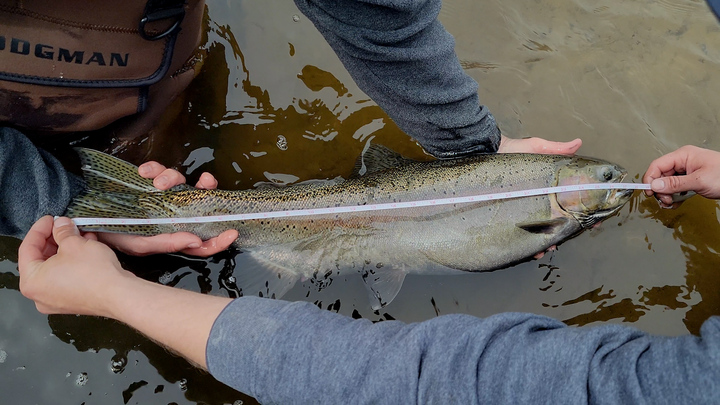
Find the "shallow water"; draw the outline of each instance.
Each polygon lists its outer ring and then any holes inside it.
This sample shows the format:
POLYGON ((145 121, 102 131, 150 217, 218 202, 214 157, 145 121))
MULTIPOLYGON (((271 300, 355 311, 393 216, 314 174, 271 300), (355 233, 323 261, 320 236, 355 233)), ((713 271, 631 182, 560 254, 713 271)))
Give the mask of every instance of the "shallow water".
MULTIPOLYGON (((468 73, 479 81, 481 100, 491 109, 505 134, 512 137, 537 136, 555 140, 583 139, 582 154, 612 160, 627 168, 631 176, 640 177, 651 160, 682 145, 691 143, 720 151, 717 112, 720 108, 720 27, 702 1, 547 1, 543 2, 451 0, 444 3, 441 19, 457 41, 457 52, 468 73)), ((193 182, 202 171, 212 171, 225 189, 245 189, 263 182, 289 183, 347 175, 368 138, 415 158, 424 155, 354 84, 324 40, 290 2, 228 2, 209 0, 208 56, 203 71, 183 99, 175 103, 155 133, 130 146, 117 139, 85 141, 89 145, 107 149, 137 163, 151 158, 182 169, 193 182)), ((720 229, 717 203, 694 196, 676 210, 660 210, 654 200, 639 195, 600 227, 560 245, 558 252, 496 272, 455 276, 408 276, 397 298, 377 315, 371 311, 359 275, 338 280, 319 294, 299 284, 284 298, 309 301, 340 313, 377 320, 392 318, 410 322, 456 312, 485 316, 505 311, 525 311, 549 315, 576 326, 621 323, 653 333, 672 335, 697 332, 704 319, 720 313, 719 276, 720 229)), ((228 388, 124 326, 108 320, 84 317, 42 315, 17 292, 16 240, 0 239, 0 403, 26 404, 191 403, 217 404, 254 401, 228 388)), ((172 255, 147 258, 121 257, 125 266, 146 278, 195 291, 232 295, 225 283, 235 267, 242 268, 243 256, 227 253, 205 260, 172 255)))

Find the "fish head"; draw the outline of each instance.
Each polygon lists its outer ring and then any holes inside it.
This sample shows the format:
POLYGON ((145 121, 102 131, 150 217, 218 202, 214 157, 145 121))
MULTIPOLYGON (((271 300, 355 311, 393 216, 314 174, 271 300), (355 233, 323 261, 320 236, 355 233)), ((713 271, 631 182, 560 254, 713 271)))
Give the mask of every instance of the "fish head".
MULTIPOLYGON (((600 222, 617 212, 631 197, 634 190, 626 189, 596 190, 588 190, 558 193, 557 202, 562 209, 577 219, 582 226, 587 229, 600 222)), ((627 171, 618 165, 597 159, 581 157, 574 157, 559 166, 558 173, 558 186, 600 183, 619 183, 626 177, 627 171)))

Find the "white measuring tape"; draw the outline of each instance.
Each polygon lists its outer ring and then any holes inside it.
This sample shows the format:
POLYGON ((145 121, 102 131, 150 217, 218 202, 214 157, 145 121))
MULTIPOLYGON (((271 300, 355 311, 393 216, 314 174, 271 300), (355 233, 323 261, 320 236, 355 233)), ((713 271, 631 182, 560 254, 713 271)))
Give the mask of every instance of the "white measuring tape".
POLYGON ((627 189, 647 190, 651 189, 649 184, 623 183, 596 183, 590 184, 559 186, 507 192, 427 200, 363 205, 359 206, 346 206, 310 209, 303 209, 257 213, 194 217, 164 218, 72 218, 77 226, 96 225, 139 225, 207 223, 304 216, 387 210, 393 209, 421 207, 497 200, 577 191, 592 190, 627 189))

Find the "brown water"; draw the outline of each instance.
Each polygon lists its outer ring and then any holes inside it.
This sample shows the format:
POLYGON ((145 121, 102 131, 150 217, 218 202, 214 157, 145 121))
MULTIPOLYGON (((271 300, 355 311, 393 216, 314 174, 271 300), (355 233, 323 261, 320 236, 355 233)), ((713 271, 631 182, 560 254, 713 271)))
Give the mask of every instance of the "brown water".
MULTIPOLYGON (((446 0, 440 19, 457 39, 457 52, 468 73, 479 81, 481 100, 490 107, 505 134, 512 137, 537 136, 555 140, 584 139, 581 153, 614 161, 626 167, 632 176, 640 177, 651 160, 682 145, 691 143, 720 151, 717 113, 720 107, 720 27, 702 1, 547 1, 543 2, 446 0)), ((97 139, 85 143, 111 150, 136 164, 150 158, 181 169, 193 182, 203 170, 215 173, 224 189, 243 189, 264 182, 288 183, 347 175, 368 138, 415 158, 424 155, 354 84, 324 40, 290 2, 226 2, 209 0, 208 56, 203 71, 184 98, 174 104, 159 127, 137 145, 97 139)), ((505 311, 525 311, 549 315, 576 326, 620 323, 657 334, 674 335, 697 332, 704 319, 720 313, 720 229, 717 203, 694 196, 677 210, 660 210, 654 200, 638 195, 618 214, 599 227, 563 244, 553 254, 500 271, 456 276, 408 276, 396 300, 378 314, 371 312, 360 276, 338 280, 319 294, 299 284, 284 298, 314 302, 323 308, 375 320, 392 318, 412 322, 456 312, 485 316, 505 311)), ((124 326, 108 320, 85 317, 40 315, 17 291, 17 241, 0 238, 0 403, 27 404, 201 403, 214 404, 255 401, 228 388, 124 326)), ((195 291, 232 295, 226 284, 234 269, 242 270, 243 256, 228 253, 206 260, 171 255, 146 258, 121 257, 125 266, 146 278, 195 291)))

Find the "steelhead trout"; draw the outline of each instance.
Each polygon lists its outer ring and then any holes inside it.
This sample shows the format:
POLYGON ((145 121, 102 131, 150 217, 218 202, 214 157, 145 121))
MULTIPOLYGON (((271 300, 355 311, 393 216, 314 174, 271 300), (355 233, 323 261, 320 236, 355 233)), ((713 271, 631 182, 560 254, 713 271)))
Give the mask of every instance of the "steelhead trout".
MULTIPOLYGON (((484 202, 322 215, 198 224, 140 225, 96 225, 80 227, 84 231, 124 233, 146 235, 186 231, 208 239, 231 227, 240 231, 235 245, 256 263, 235 271, 237 283, 244 295, 258 295, 279 298, 301 278, 321 287, 343 272, 359 272, 367 286, 372 307, 377 310, 391 302, 398 292, 407 273, 437 274, 498 269, 526 259, 573 236, 616 213, 631 198, 632 190, 590 190, 484 202)), ((88 149, 79 149, 87 190, 72 201, 66 214, 71 217, 144 218, 190 217, 376 204, 476 195, 564 185, 622 181, 626 173, 621 167, 604 161, 585 157, 530 154, 486 154, 459 159, 422 162, 408 160, 381 146, 372 145, 357 163, 355 175, 346 180, 278 187, 266 186, 244 191, 203 190, 183 185, 164 192, 154 188, 151 180, 140 177, 135 166, 106 154, 88 149)))

